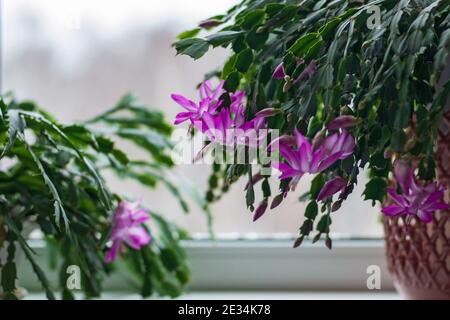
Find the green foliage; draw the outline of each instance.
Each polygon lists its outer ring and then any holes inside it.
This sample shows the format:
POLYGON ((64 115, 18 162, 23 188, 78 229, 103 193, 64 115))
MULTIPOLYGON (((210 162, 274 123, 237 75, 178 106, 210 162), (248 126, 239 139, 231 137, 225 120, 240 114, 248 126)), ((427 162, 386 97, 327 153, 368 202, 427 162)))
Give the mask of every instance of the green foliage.
MULTIPOLYGON (((203 198, 192 188, 170 172, 173 165, 169 152, 172 145, 170 141, 171 126, 165 122, 162 113, 140 105, 132 95, 126 95, 112 108, 86 122, 70 125, 60 124, 33 102, 21 102, 8 95, 0 99, 0 248, 9 242, 8 259, 1 269, 1 285, 6 298, 14 298, 15 282, 17 277, 14 256, 16 246, 20 246, 49 299, 55 299, 54 290, 59 289, 64 299, 73 299, 73 293, 65 287, 67 276, 65 268, 70 265, 77 265, 81 268, 82 288, 87 298, 99 296, 102 290, 102 282, 114 269, 104 262, 104 251, 111 227, 111 216, 122 195, 114 194, 105 182, 104 173, 111 172, 124 179, 132 179, 150 188, 154 188, 160 183, 169 189, 186 213, 189 209, 185 197, 190 197, 202 207, 207 207, 203 198), (35 260, 35 254, 22 235, 23 225, 31 222, 42 231, 52 254, 52 267, 60 267, 60 288, 53 288, 42 269, 35 260), (125 141, 144 151, 146 160, 132 159, 116 145, 117 141, 125 141), (7 234, 6 240, 1 238, 3 229, 7 234)), ((152 237, 151 243, 139 251, 127 249, 123 257, 141 286, 141 293, 145 296, 152 294, 178 296, 189 279, 189 270, 185 260, 185 254, 179 242, 187 236, 185 232, 166 220, 163 216, 149 209, 152 219, 148 230, 152 237)))
MULTIPOLYGON (((221 23, 205 35, 199 34, 195 41, 207 41, 211 48, 218 45, 230 47, 231 56, 221 69, 209 73, 207 77, 220 74, 225 81, 225 87, 232 91, 238 88, 247 93, 247 119, 253 118, 256 112, 266 107, 278 109, 283 112, 267 122, 270 127, 290 136, 296 127, 310 138, 322 130, 329 121, 341 115, 351 115, 357 119, 357 126, 350 130, 357 143, 354 156, 331 167, 315 178, 310 192, 300 197, 301 200, 314 200, 326 181, 337 175, 347 178, 350 183, 335 203, 325 203, 321 211, 326 212, 319 220, 317 241, 321 233, 327 234, 326 245, 332 247, 328 234, 331 222, 330 213, 336 211, 355 187, 360 169, 365 168, 370 171, 371 178, 364 193, 366 200, 382 201, 386 194, 386 185, 392 156, 418 160, 420 178, 429 180, 434 178, 433 148, 449 91, 450 81, 441 88, 437 85, 448 58, 450 43, 450 2, 445 0, 395 1, 391 0, 358 1, 310 0, 296 1, 244 0, 224 15, 217 18, 221 23), (374 5, 380 7, 380 26, 368 28, 369 8, 374 5), (317 65, 317 71, 308 79, 293 83, 311 61, 317 65), (287 77, 284 79, 272 79, 271 74, 282 61, 287 77), (392 153, 389 159, 383 159, 386 150, 392 153), (300 58, 305 63, 298 64, 300 58)), ((311 201, 296 246, 300 245, 313 228, 315 204, 311 201)), ((229 185, 248 173, 226 167, 221 172, 229 185)), ((280 185, 280 194, 275 196, 272 207, 279 206, 287 189, 288 180, 280 185)), ((248 208, 253 208, 254 192, 251 185, 246 194, 248 208)), ((176 43, 176 48, 183 44, 183 40, 176 43)), ((186 47, 182 46, 178 53, 183 53, 186 47)))

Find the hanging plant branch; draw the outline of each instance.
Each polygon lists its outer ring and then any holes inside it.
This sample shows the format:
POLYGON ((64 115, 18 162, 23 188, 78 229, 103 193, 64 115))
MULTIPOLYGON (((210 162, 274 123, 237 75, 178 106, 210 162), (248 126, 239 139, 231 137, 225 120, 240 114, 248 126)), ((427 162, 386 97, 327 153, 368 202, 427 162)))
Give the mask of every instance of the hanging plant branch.
MULTIPOLYGON (((282 138, 280 142, 281 163, 272 163, 282 174, 280 179, 286 186, 271 207, 278 206, 288 191, 293 189, 304 173, 316 174, 311 192, 300 198, 310 201, 305 214, 305 220, 295 245, 299 245, 311 233, 316 222, 318 232, 314 241, 325 235, 326 245, 331 248, 330 230, 331 212, 337 211, 354 189, 361 169, 368 169, 370 177, 363 194, 366 200, 383 203, 386 198, 396 196, 387 186, 391 171, 399 182, 407 176, 413 180, 420 190, 427 182, 435 186, 433 190, 441 192, 435 184, 433 151, 448 95, 448 82, 441 90, 437 85, 449 57, 450 39, 450 3, 446 1, 377 0, 373 1, 285 1, 245 0, 235 7, 232 16, 217 16, 206 25, 200 24, 196 32, 183 34, 183 39, 173 44, 178 54, 186 54, 198 59, 214 46, 228 47, 231 52, 221 71, 209 73, 205 78, 219 77, 221 94, 229 96, 244 91, 245 98, 240 101, 247 121, 255 121, 266 107, 278 113, 274 118, 265 117, 265 128, 279 131, 281 136, 297 137, 297 144, 282 138), (320 202, 326 213, 316 221, 316 207, 320 202), (326 196, 318 199, 319 192, 326 196)), ((227 108, 203 96, 198 105, 209 104, 209 109, 189 120, 193 123, 199 121, 203 123, 221 116, 227 108)), ((414 214, 426 223, 433 209, 422 202, 420 210, 412 208, 411 199, 394 210, 389 215, 414 214)), ((248 171, 228 170, 228 181, 232 182, 247 175, 248 171)), ((250 176, 245 200, 249 208, 253 208, 252 178, 250 176)), ((239 128, 236 114, 230 111, 228 129, 239 128)), ((438 200, 431 207, 445 208, 449 206, 438 200)), ((198 130, 205 133, 205 126, 195 125, 198 130)), ((424 191, 426 200, 432 196, 428 191, 424 191)), ((204 82, 201 86, 210 86, 209 82, 204 82)), ((412 198, 421 196, 416 192, 412 198)))

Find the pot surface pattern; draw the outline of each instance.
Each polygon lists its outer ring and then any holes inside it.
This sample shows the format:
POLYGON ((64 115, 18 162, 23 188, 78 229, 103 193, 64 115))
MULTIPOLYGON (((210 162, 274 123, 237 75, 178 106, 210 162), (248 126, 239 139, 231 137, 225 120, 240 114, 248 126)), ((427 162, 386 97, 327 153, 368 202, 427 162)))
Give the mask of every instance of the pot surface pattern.
MULTIPOLYGON (((432 223, 425 224, 414 218, 411 223, 408 233, 405 227, 405 221, 404 217, 389 218, 383 217, 385 233, 386 251, 388 267, 397 289, 407 299, 450 299, 450 211, 435 212, 432 223)), ((438 146, 436 154, 437 177, 440 184, 445 185, 450 191, 450 112, 447 113, 441 126, 438 139, 438 146)), ((450 199, 448 191, 445 198, 448 203, 450 199)))

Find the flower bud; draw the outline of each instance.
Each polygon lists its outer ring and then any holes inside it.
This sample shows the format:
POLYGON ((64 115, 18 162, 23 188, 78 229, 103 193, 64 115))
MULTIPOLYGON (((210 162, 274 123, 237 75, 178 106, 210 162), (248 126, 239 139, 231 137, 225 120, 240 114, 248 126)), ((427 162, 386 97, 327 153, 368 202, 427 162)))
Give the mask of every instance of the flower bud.
POLYGON ((318 148, 324 139, 325 137, 325 132, 326 131, 322 130, 317 133, 316 134, 314 138, 313 137, 312 145, 314 149, 318 148))
POLYGON ((270 209, 273 209, 279 206, 284 198, 284 194, 282 194, 284 193, 280 194, 274 197, 273 201, 272 201, 270 209))
POLYGON ((392 158, 392 157, 394 153, 392 150, 393 149, 388 148, 386 149, 385 149, 384 153, 384 157, 385 159, 389 159, 392 158))
POLYGON ((205 29, 210 29, 221 24, 222 22, 220 20, 214 19, 208 19, 199 23, 199 27, 205 29))
POLYGON ((280 63, 275 69, 272 75, 272 79, 282 79, 286 76, 283 64, 284 63, 280 63))
POLYGON ((317 197, 317 201, 321 201, 326 199, 332 196, 336 193, 344 189, 347 184, 347 180, 343 178, 338 176, 338 177, 332 179, 325 184, 322 188, 317 197))
POLYGON ((330 122, 326 125, 327 130, 334 130, 346 128, 353 127, 356 125, 356 118, 353 116, 348 115, 344 115, 336 118, 330 122))
POLYGON ((263 216, 266 211, 268 204, 268 203, 267 199, 264 199, 258 206, 255 211, 253 218, 253 220, 254 222, 260 218, 262 216, 263 216))
POLYGON ((272 108, 266 108, 256 113, 255 117, 259 117, 263 118, 273 116, 281 112, 281 110, 280 109, 272 108))

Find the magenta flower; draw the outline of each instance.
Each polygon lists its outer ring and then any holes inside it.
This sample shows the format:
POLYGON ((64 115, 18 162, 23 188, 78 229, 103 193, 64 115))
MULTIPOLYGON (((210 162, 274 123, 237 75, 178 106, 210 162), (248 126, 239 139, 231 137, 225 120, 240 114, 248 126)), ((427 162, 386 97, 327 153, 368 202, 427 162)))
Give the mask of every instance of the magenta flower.
POLYGON ((150 237, 145 228, 141 226, 145 221, 149 219, 149 216, 145 209, 139 208, 139 202, 133 202, 121 201, 119 204, 114 214, 113 222, 113 226, 110 238, 112 245, 105 255, 105 262, 109 263, 115 260, 117 255, 123 244, 125 244, 134 249, 137 250, 146 245, 150 242, 150 237))
POLYGON ((450 209, 450 206, 442 201, 444 195, 445 189, 441 187, 438 187, 436 183, 431 183, 425 186, 418 184, 415 179, 413 170, 409 167, 407 163, 401 160, 399 160, 394 163, 394 175, 400 187, 402 194, 397 194, 394 188, 388 187, 388 195, 395 204, 387 206, 382 209, 383 214, 387 216, 392 216, 407 215, 408 222, 413 216, 417 216, 423 223, 428 223, 432 221, 432 215, 434 211, 450 209))
POLYGON ((218 99, 225 91, 223 90, 224 82, 225 81, 221 80, 216 88, 214 88, 209 80, 203 81, 199 88, 200 96, 201 100, 202 99, 218 100, 218 99))
POLYGON ((212 143, 217 143, 221 145, 226 145, 230 146, 239 145, 247 145, 253 147, 258 146, 259 141, 265 137, 265 135, 261 135, 260 131, 265 125, 265 119, 262 117, 256 117, 249 121, 245 121, 243 107, 235 107, 231 106, 230 109, 224 108, 216 115, 211 115, 209 112, 204 114, 201 120, 194 122, 194 126, 207 136, 212 143), (234 109, 234 113, 231 109, 234 109))
POLYGON ((249 121, 245 121, 244 104, 245 91, 239 91, 230 94, 230 106, 221 108, 220 96, 226 92, 223 88, 224 81, 221 81, 217 87, 213 87, 209 81, 206 81, 201 84, 199 89, 200 101, 198 104, 179 95, 172 94, 172 99, 188 111, 180 113, 176 116, 175 125, 188 120, 199 130, 208 137, 209 141, 223 145, 233 146, 237 144, 251 146, 257 146, 266 135, 259 132, 265 125, 265 118, 264 114, 258 115, 253 119, 249 121))
MULTIPOLYGON (((355 146, 354 138, 344 130, 340 133, 336 133, 323 139, 317 146, 313 146, 298 130, 295 130, 295 137, 283 136, 277 139, 279 152, 286 162, 284 163, 274 163, 273 167, 277 169, 282 173, 279 179, 293 178, 291 185, 294 188, 303 175, 307 173, 313 174, 321 172, 329 167, 339 160, 344 159, 351 155, 355 146)), ((275 146, 274 140, 269 147, 275 146)))
POLYGON ((235 93, 231 94, 230 99, 231 97, 231 103, 230 107, 231 111, 235 114, 238 114, 243 117, 244 113, 244 106, 243 101, 245 96, 245 92, 243 91, 236 91, 235 93))
POLYGON ((200 100, 198 104, 180 95, 176 94, 172 94, 171 97, 175 102, 188 111, 186 112, 182 112, 177 114, 175 119, 174 124, 177 125, 188 120, 192 122, 201 119, 204 113, 215 113, 220 106, 221 102, 218 100, 224 91, 223 89, 224 81, 221 81, 218 86, 214 88, 209 81, 204 81, 200 86, 199 90, 200 100))

